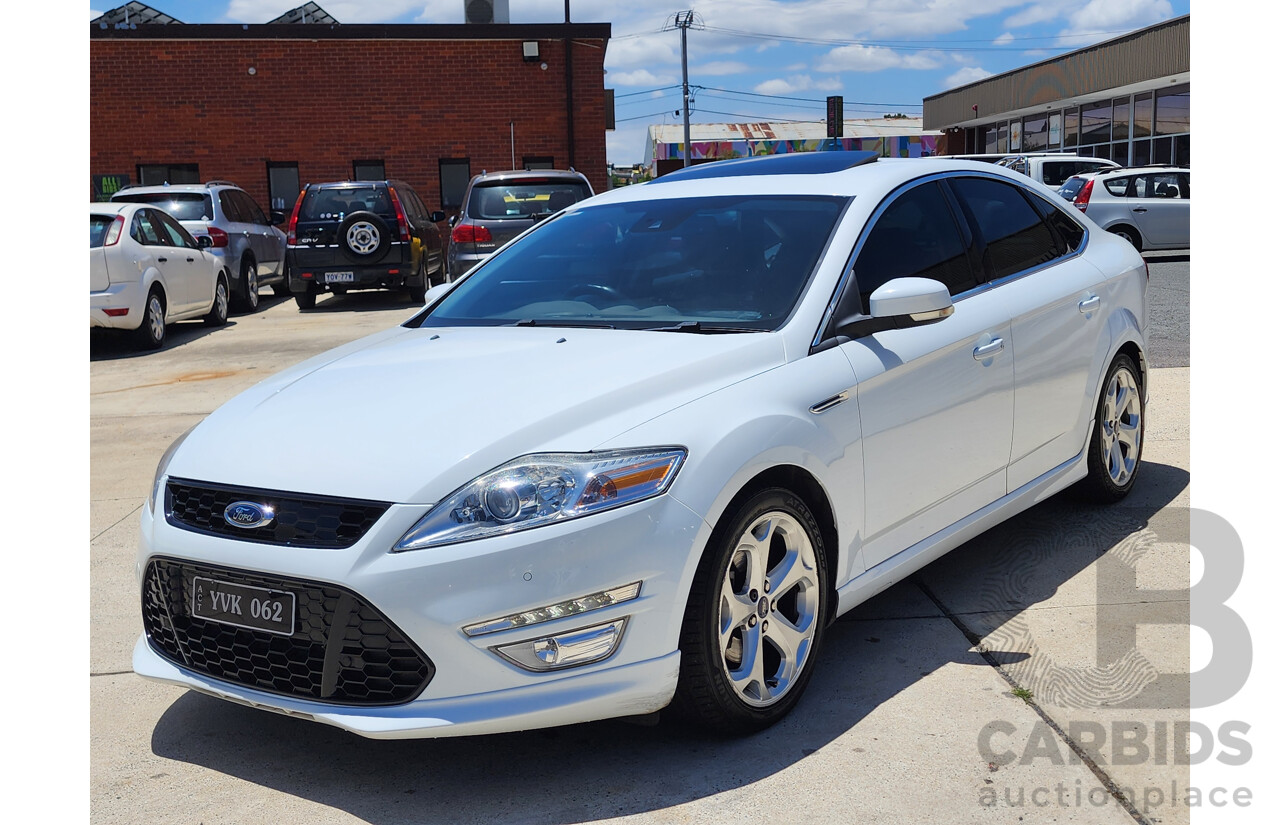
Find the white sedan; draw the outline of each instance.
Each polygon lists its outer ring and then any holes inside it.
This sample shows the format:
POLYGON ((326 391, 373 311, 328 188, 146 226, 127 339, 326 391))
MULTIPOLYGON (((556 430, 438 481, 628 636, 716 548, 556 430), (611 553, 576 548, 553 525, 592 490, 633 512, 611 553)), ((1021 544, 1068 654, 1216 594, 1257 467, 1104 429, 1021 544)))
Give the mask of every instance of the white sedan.
POLYGON ((824 629, 836 617, 1000 521, 1072 485, 1099 501, 1117 501, 1132 489, 1140 463, 1146 388, 1146 265, 1130 244, 1097 228, 1041 184, 988 164, 829 152, 716 162, 588 199, 524 233, 459 281, 433 288, 424 309, 408 322, 287 369, 226 404, 176 442, 161 460, 143 513, 138 568, 144 627, 132 664, 140 675, 382 739, 515 731, 668 709, 712 730, 742 734, 770 725, 794 708, 819 661, 824 629), (232 436, 287 419, 295 437, 248 451, 227 451, 232 436))
POLYGON ((166 211, 137 203, 90 203, 90 327, 131 330, 140 348, 157 349, 164 345, 167 324, 191 318, 203 318, 206 324, 217 326, 227 323, 229 290, 217 258, 207 251, 166 211))

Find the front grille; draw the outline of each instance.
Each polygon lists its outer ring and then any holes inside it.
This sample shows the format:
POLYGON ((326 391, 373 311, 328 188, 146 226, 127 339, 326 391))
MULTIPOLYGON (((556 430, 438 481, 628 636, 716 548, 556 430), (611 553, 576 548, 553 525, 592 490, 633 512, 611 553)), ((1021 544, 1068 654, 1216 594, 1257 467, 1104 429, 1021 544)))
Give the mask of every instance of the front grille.
POLYGON ((155 558, 148 564, 142 592, 142 610, 145 632, 154 651, 174 663, 215 678, 277 694, 344 705, 394 705, 412 700, 427 686, 435 672, 434 664, 385 617, 351 591, 332 585, 155 558), (296 595, 297 612, 294 635, 286 636, 214 622, 191 616, 189 606, 195 576, 246 586, 288 591, 296 595))
POLYGON ((217 485, 172 478, 167 483, 165 505, 167 522, 180 528, 245 541, 313 548, 346 548, 357 542, 389 508, 389 503, 217 485), (228 504, 241 500, 272 506, 275 513, 273 521, 265 526, 250 529, 229 525, 223 517, 228 504))

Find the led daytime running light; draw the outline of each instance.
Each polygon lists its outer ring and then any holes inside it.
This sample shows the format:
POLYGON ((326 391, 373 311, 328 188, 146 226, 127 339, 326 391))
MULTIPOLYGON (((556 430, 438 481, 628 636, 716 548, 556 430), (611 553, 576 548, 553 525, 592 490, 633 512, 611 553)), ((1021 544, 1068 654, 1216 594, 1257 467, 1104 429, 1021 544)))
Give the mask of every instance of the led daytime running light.
POLYGON ((642 582, 635 582, 624 586, 596 593, 523 612, 467 626, 462 629, 467 636, 474 637, 516 628, 525 627, 550 621, 567 616, 578 615, 632 600, 638 597, 642 582))

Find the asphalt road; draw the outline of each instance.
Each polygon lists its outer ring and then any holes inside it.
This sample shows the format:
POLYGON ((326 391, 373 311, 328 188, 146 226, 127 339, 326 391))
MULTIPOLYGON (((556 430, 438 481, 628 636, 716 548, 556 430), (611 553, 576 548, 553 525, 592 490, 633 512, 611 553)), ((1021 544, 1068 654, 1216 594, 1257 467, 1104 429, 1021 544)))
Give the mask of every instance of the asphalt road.
MULTIPOLYGON (((1024 755, 1048 719, 1065 731, 1079 721, 1134 731, 1187 719, 1187 700, 1174 685, 1141 709, 1119 710, 1080 700, 1078 674, 1090 672, 1102 614, 1130 623, 1184 615, 1190 564, 1186 541, 1189 471, 1187 288, 1190 261, 1184 256, 1151 256, 1153 350, 1154 372, 1142 478, 1123 507, 1099 509, 1059 495, 973 541, 837 621, 828 634, 807 695, 787 720, 755 737, 722 741, 663 722, 655 726, 609 721, 542 731, 457 739, 380 742, 146 681, 130 672, 131 650, 141 630, 134 570, 139 510, 160 455, 172 439, 240 390, 302 358, 399 322, 413 312, 403 296, 369 292, 322 298, 314 312, 299 313, 291 300, 266 297, 260 310, 219 329, 180 323, 163 351, 141 354, 113 336, 92 336, 90 353, 91 441, 90 597, 91 819, 96 823, 575 823, 934 822, 1187 822, 1187 808, 1151 806, 1141 789, 1188 783, 1188 768, 1151 760, 1137 765, 1090 765, 1045 757, 996 764, 979 746, 984 731, 1001 724, 1000 749, 1024 755), (1134 544, 1163 549, 1140 556, 1143 586, 1163 588, 1159 606, 1108 591, 1103 565, 1134 562, 1134 544), (1057 788, 1101 790, 1101 804, 1017 804, 1017 793, 1057 788)), ((1136 654, 1160 671, 1189 671, 1189 631, 1183 619, 1162 634, 1139 633, 1136 654)), ((246 436, 241 448, 289 439, 288 421, 246 436)), ((1065 733, 1047 740, 1064 754, 1071 744, 1065 733)))
POLYGON ((1190 251, 1172 252, 1154 252, 1145 254, 1150 274, 1148 293, 1150 330, 1148 344, 1152 365, 1156 367, 1190 367, 1190 251))

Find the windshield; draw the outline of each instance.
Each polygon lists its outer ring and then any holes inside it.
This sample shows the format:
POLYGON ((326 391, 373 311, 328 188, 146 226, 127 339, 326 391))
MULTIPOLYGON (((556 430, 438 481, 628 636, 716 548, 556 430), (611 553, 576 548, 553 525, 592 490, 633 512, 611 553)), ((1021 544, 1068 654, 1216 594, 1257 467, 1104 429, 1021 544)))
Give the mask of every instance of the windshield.
POLYGON ((145 203, 155 205, 180 221, 212 221, 212 203, 209 196, 199 193, 178 193, 160 192, 158 193, 140 193, 118 194, 111 199, 117 202, 145 203))
POLYGON ((530 180, 525 179, 478 186, 471 193, 467 211, 469 217, 482 220, 525 219, 535 216, 547 216, 579 201, 590 197, 591 193, 586 184, 581 182, 549 179, 530 180))
POLYGON ((327 188, 311 188, 304 197, 297 219, 305 221, 341 220, 347 215, 360 211, 370 211, 382 216, 394 218, 395 214, 386 187, 375 185, 357 185, 327 188))
POLYGON ((540 226, 475 270, 417 323, 426 326, 526 324, 607 326, 636 329, 674 327, 696 331, 777 329, 790 314, 817 262, 848 198, 821 196, 733 196, 658 200, 594 206, 566 214, 540 226))

